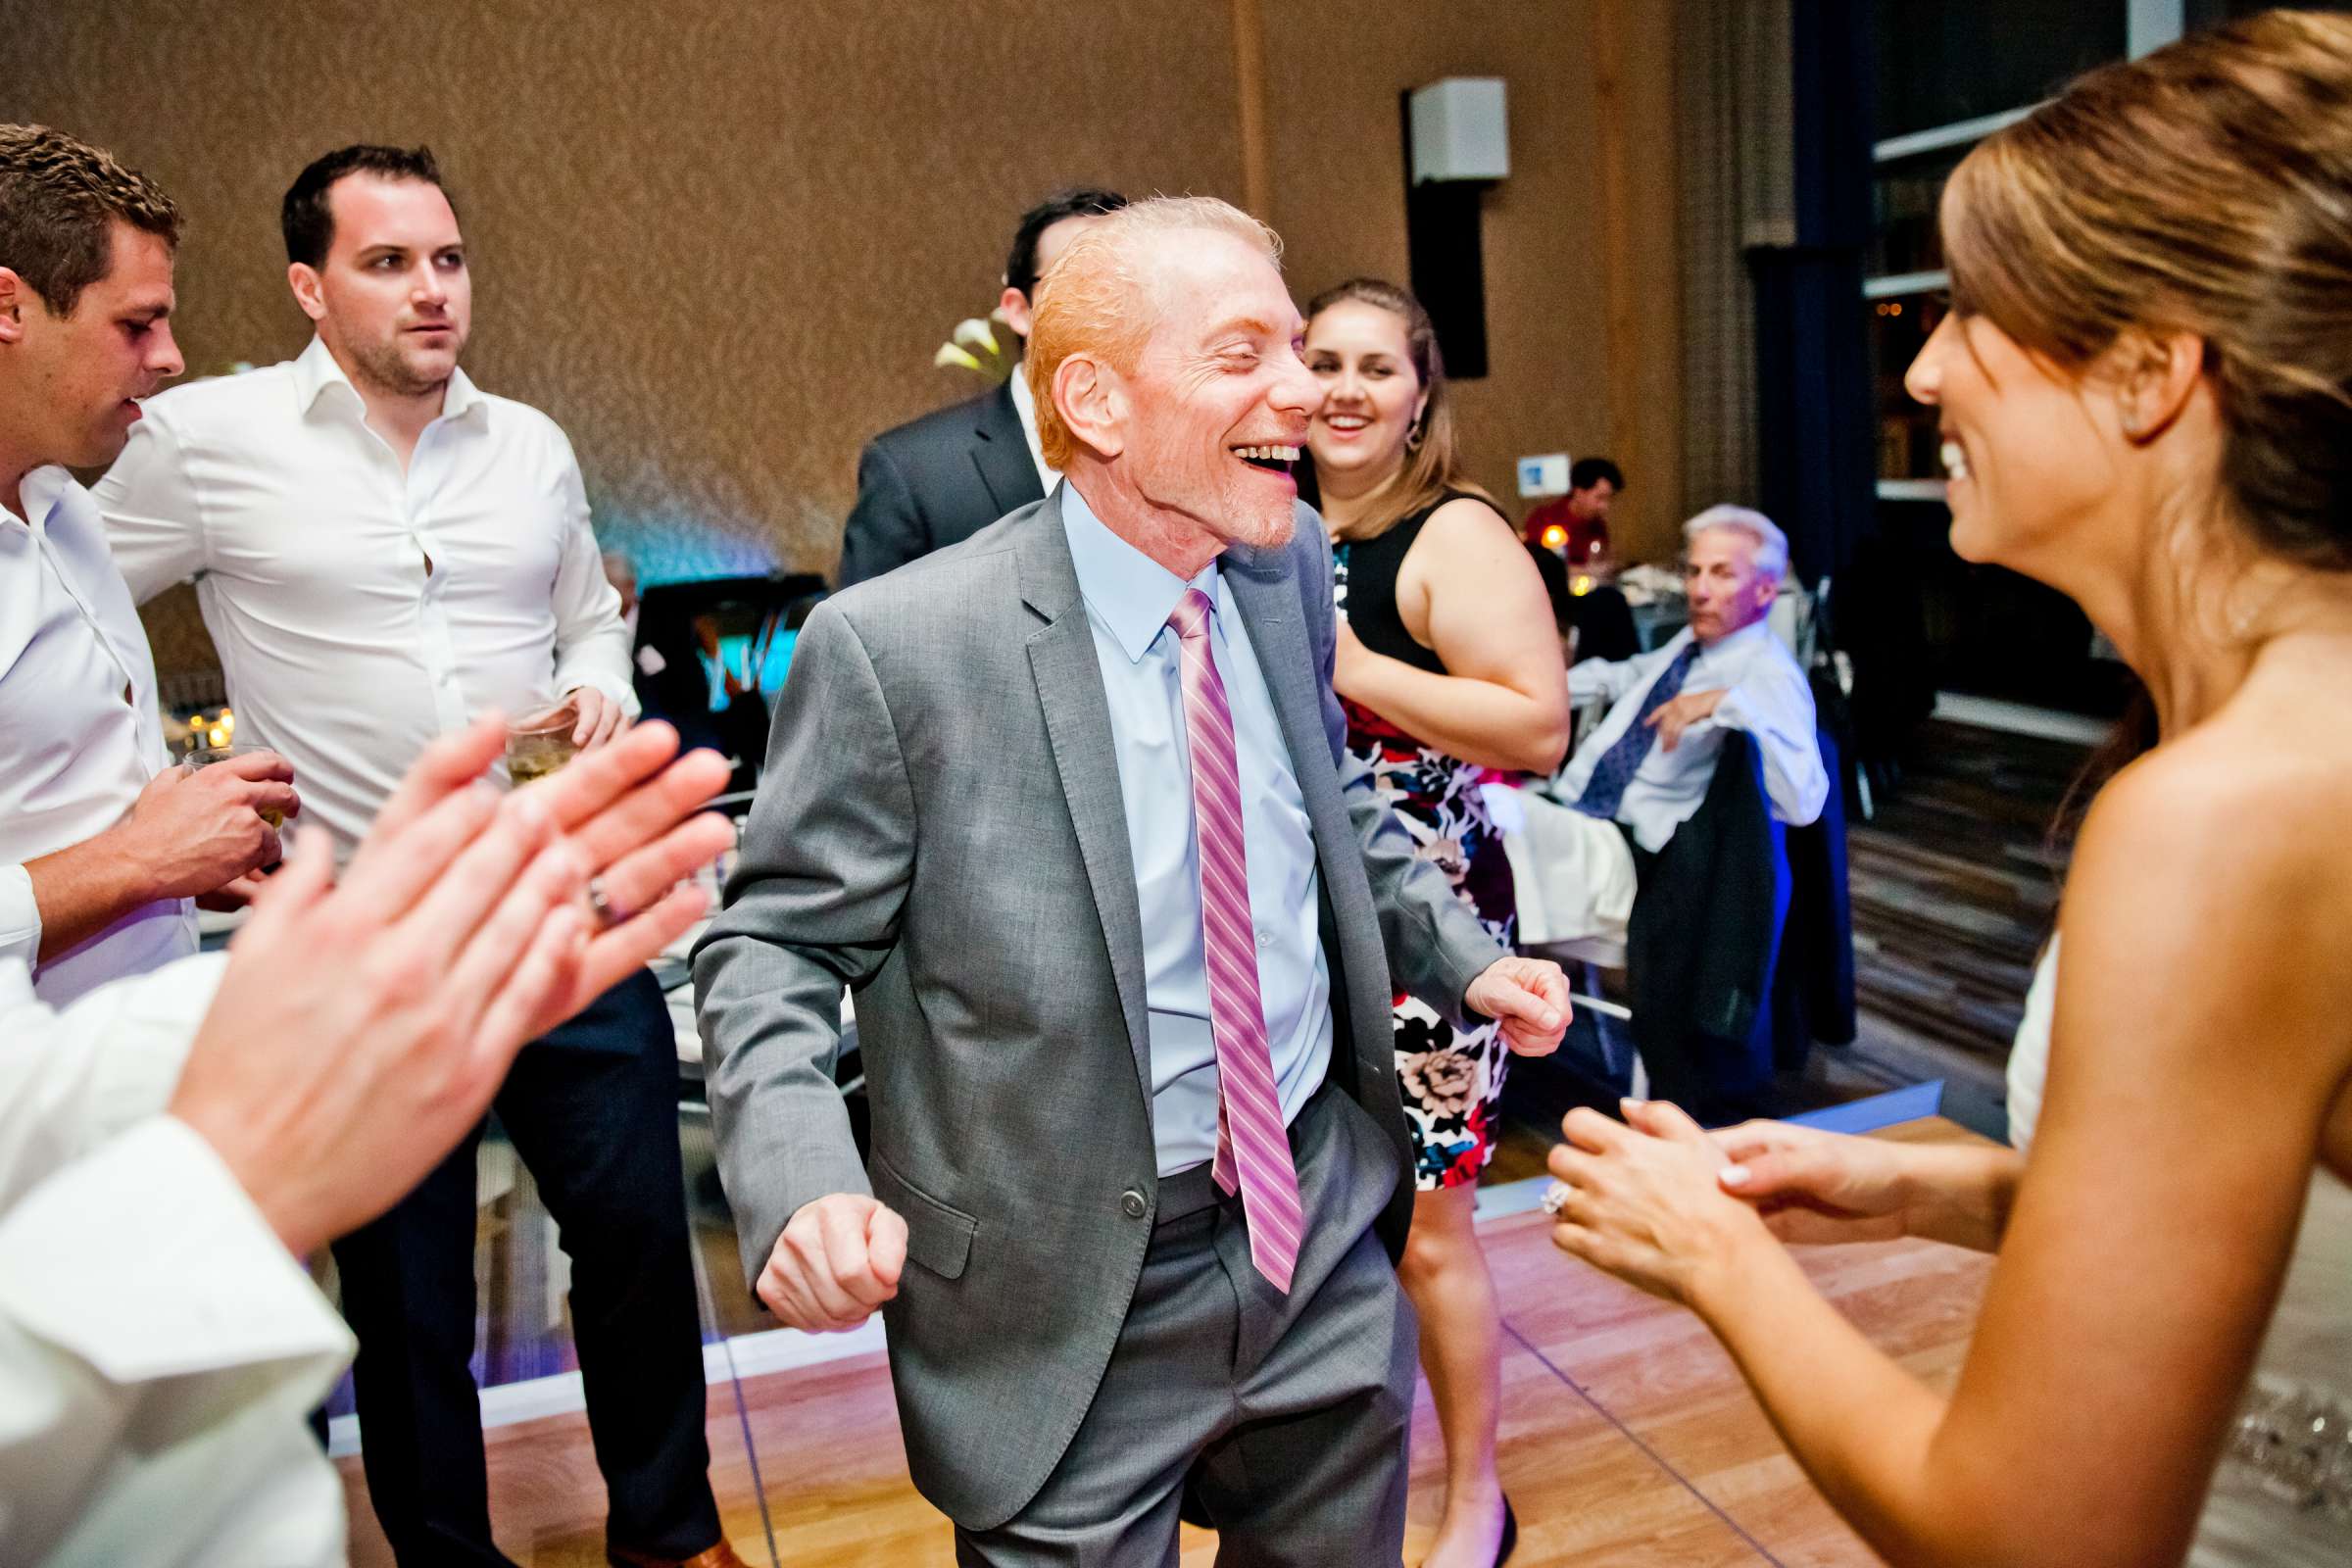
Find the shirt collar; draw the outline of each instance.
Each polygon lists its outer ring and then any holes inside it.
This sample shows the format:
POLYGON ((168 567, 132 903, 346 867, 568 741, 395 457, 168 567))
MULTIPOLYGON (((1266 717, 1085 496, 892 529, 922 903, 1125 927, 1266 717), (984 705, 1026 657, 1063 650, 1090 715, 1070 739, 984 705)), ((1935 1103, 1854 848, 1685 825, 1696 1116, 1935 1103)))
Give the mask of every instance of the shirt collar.
POLYGON ((1721 655, 1742 655, 1754 648, 1761 640, 1772 635, 1768 613, 1718 641, 1709 652, 1721 655))
POLYGON ((1028 384, 1024 362, 1016 362, 1007 382, 1007 389, 1025 434, 1033 445, 1037 443, 1035 406, 1033 393, 1028 384))
POLYGON ((0 507, 0 517, 30 527, 35 532, 45 532, 47 517, 76 484, 71 473, 63 466, 48 465, 30 469, 20 483, 20 497, 26 514, 21 519, 0 507))
POLYGON ((1132 663, 1141 662, 1188 588, 1198 588, 1221 609, 1219 567, 1214 560, 1188 583, 1112 532, 1093 512, 1075 486, 1064 480, 1057 485, 1061 517, 1083 598, 1091 611, 1102 620, 1132 663))
MULTIPOLYGON (((366 404, 321 337, 316 336, 294 363, 293 373, 299 407, 307 416, 329 387, 340 387, 349 407, 364 413, 366 404)), ((454 368, 446 389, 442 419, 461 418, 486 401, 461 368, 454 368)))

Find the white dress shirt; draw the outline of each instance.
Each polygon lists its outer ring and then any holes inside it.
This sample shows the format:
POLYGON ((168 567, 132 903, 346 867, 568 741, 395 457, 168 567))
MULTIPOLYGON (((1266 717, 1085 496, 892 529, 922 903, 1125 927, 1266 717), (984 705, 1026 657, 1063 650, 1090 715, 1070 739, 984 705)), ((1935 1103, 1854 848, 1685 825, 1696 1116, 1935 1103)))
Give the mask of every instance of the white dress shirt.
POLYGON ((1265 680, 1247 631, 1215 562, 1189 584, 1110 531, 1072 485, 1063 484, 1061 514, 1104 685, 1141 915, 1157 1172, 1163 1177, 1207 1161, 1216 1152, 1220 1084, 1210 1015, 1188 730, 1180 679, 1179 636, 1165 622, 1189 587, 1211 598, 1210 642, 1233 720, 1249 889, 1266 1036, 1284 1119, 1294 1119, 1325 1079, 1333 1047, 1329 969, 1319 931, 1319 867, 1307 813, 1265 680))
POLYGON ((581 686, 600 690, 635 716, 628 636, 592 534, 579 467, 562 429, 536 409, 478 391, 461 370, 450 379, 442 415, 424 429, 405 472, 393 448, 366 423, 362 398, 319 339, 294 362, 172 389, 149 401, 122 456, 95 490, 121 571, 139 601, 193 575, 205 620, 223 662, 240 742, 270 746, 293 763, 306 820, 324 822, 344 849, 356 844, 422 747, 492 707, 517 718, 581 686))
POLYGON ((351 1356, 350 1335, 205 1141, 163 1111, 220 973, 221 958, 209 955, 99 989, 60 1014, 34 1003, 22 965, 0 963, 0 1563, 120 1563, 314 1568, 345 1561, 345 1502, 338 1479, 304 1422, 351 1356))
MULTIPOLYGON (((61 466, 34 469, 22 483, 23 518, 0 508, 0 964, 36 965, 43 924, 24 863, 79 843, 117 824, 167 760, 150 651, 130 595, 109 560, 103 525, 89 496, 61 466)), ((107 979, 142 971, 197 951, 193 905, 170 899, 138 907, 37 969, 36 987, 42 999, 60 1005, 107 979)))
MULTIPOLYGON (((1682 682, 1681 693, 1725 692, 1712 715, 1687 728, 1674 751, 1653 743, 1626 791, 1615 819, 1630 826, 1642 848, 1656 853, 1702 805, 1726 730, 1745 731, 1761 753, 1766 791, 1776 819, 1791 825, 1807 825, 1819 817, 1829 787, 1816 737, 1815 708, 1805 675, 1762 619, 1702 649, 1682 682)), ((1573 804, 1581 795, 1598 760, 1633 723, 1652 683, 1694 639, 1687 627, 1656 651, 1622 662, 1586 661, 1570 668, 1571 702, 1603 699, 1613 704, 1603 722, 1582 745, 1546 792, 1556 800, 1573 804)))
POLYGON ((1027 447, 1044 492, 1050 495, 1062 475, 1045 460, 1037 422, 1035 402, 1022 362, 1016 362, 1008 385, 1027 447))

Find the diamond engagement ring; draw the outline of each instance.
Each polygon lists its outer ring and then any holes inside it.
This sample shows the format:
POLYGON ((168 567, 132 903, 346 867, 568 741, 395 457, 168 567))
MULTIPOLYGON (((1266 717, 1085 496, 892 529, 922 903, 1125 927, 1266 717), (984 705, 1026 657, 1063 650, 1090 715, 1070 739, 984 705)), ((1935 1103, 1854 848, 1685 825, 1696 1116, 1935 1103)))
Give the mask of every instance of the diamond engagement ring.
POLYGON ((608 899, 601 877, 591 877, 586 886, 586 896, 592 910, 602 925, 608 928, 619 923, 627 916, 608 899))

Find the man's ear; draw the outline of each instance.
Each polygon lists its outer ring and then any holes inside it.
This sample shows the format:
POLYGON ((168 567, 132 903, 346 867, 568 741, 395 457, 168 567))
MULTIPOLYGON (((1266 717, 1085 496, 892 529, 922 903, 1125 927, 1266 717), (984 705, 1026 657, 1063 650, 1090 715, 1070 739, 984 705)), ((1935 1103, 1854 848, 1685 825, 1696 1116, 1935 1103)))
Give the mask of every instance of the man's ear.
POLYGON ((308 318, 314 321, 321 320, 326 313, 322 290, 322 280, 318 270, 307 264, 295 263, 289 265, 287 275, 290 288, 298 304, 308 318))
POLYGON ((2132 337, 2118 344, 2112 352, 2117 358, 2117 400, 2125 435, 2134 442, 2144 443, 2163 433, 2180 415, 2203 374, 2205 363, 2205 341, 2194 333, 2177 332, 2159 338, 2132 337))
POLYGON ((32 297, 31 290, 12 269, 0 266, 0 344, 13 344, 23 341, 24 334, 24 311, 25 306, 32 297))
POLYGON ((998 313, 1008 327, 1025 341, 1033 327, 1033 315, 1030 301, 1017 289, 1006 284, 1001 294, 998 313))
POLYGON ((1054 407, 1074 439, 1104 460, 1116 458, 1124 450, 1128 406, 1123 380, 1116 368, 1089 354, 1081 353, 1069 355, 1056 367, 1052 388, 1054 407))

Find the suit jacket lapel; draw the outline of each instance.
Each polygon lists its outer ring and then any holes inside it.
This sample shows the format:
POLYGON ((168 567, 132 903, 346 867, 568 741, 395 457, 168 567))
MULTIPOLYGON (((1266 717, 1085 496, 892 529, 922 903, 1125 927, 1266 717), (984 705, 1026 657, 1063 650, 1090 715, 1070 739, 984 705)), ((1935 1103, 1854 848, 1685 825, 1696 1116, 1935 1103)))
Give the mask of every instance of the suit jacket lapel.
POLYGON ((1008 386, 982 402, 980 417, 973 430, 972 461, 1000 517, 1045 497, 1008 386))
POLYGON ((1152 1083, 1140 910, 1115 748, 1098 656, 1056 504, 1050 500, 1033 517, 1020 545, 1023 601, 1048 623, 1032 634, 1026 646, 1051 747, 1100 921, 1148 1113, 1152 1083))
POLYGON ((1320 854, 1326 858, 1354 850, 1344 807, 1333 784, 1331 742, 1323 720, 1321 673, 1309 645, 1297 587, 1284 551, 1236 548, 1220 560, 1266 683, 1291 758, 1293 773, 1308 808, 1320 854))

